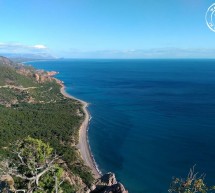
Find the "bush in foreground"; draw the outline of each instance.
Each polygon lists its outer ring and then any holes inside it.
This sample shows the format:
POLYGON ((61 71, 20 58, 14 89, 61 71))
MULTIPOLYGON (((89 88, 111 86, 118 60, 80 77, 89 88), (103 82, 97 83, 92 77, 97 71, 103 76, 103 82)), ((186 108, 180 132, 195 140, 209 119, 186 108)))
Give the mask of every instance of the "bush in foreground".
POLYGON ((210 186, 212 187, 207 186, 205 182, 205 174, 199 175, 195 171, 195 165, 190 171, 188 174, 187 178, 184 179, 180 178, 173 178, 173 180, 170 186, 169 191, 171 193, 205 193, 214 192, 215 190, 215 186, 210 186))
POLYGON ((14 192, 39 193, 43 193, 62 192, 61 183, 68 188, 63 179, 63 168, 60 167, 58 163, 60 157, 55 153, 51 147, 40 140, 28 137, 22 141, 17 143, 13 153, 14 154, 10 160, 3 160, 1 163, 0 177, 2 182, 2 187, 0 192, 14 192))

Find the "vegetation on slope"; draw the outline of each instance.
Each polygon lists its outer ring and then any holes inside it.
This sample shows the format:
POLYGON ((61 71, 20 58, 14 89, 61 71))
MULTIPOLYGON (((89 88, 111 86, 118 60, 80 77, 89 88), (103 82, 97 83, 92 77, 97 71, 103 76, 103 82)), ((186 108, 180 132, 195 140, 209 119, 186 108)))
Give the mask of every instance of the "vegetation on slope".
POLYGON ((79 128, 84 116, 80 103, 74 100, 66 98, 60 93, 60 85, 52 78, 42 71, 37 71, 29 67, 24 67, 21 65, 11 65, 2 63, 0 58, 0 118, 0 154, 6 157, 11 155, 10 145, 16 141, 30 136, 35 138, 40 139, 49 144, 53 147, 66 163, 70 171, 81 178, 86 185, 90 186, 93 180, 92 174, 89 168, 85 166, 76 148, 76 144, 78 143, 78 138, 79 128))
POLYGON ((48 192, 46 193, 59 192, 74 192, 71 186, 69 189, 64 187, 67 183, 65 179, 65 175, 64 168, 58 163, 60 158, 53 150, 49 145, 44 143, 40 140, 35 139, 28 137, 22 141, 18 141, 14 147, 14 152, 11 157, 11 159, 6 159, 1 162, 0 178, 4 178, 4 181, 0 183, 2 187, 1 189, 6 192, 12 192, 41 193, 48 192))

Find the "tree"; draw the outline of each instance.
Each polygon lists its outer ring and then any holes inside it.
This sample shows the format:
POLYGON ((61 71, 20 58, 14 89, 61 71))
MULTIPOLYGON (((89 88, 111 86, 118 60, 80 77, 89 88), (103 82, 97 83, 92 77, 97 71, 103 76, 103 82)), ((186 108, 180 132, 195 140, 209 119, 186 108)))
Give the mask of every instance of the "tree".
POLYGON ((214 192, 215 188, 215 186, 209 187, 206 185, 205 180, 205 174, 199 175, 198 177, 198 173, 195 172, 195 166, 192 168, 191 168, 186 179, 178 178, 173 178, 172 182, 170 186, 169 191, 171 193, 201 193, 214 192))
POLYGON ((59 156, 55 153, 53 153, 53 149, 49 145, 44 143, 40 140, 28 137, 21 142, 18 142, 14 151, 14 155, 11 160, 4 160, 1 165, 2 170, 0 176, 12 176, 17 183, 17 188, 10 191, 20 192, 33 193, 54 193, 52 192, 58 193, 60 190, 60 184, 62 183, 61 179, 63 174, 63 170, 57 163, 59 156))

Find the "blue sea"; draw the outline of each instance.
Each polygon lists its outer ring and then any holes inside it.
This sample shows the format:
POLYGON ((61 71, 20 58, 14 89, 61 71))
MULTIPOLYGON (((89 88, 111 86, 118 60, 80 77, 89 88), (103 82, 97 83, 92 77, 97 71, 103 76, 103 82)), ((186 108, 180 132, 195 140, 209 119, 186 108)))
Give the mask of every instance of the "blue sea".
POLYGON ((196 170, 200 173, 206 173, 206 182, 210 185, 215 184, 215 60, 104 60, 74 60, 56 60, 33 62, 28 63, 39 69, 59 71, 58 78, 64 81, 68 92, 72 95, 90 103, 89 110, 92 117, 89 127, 89 142, 94 157, 99 168, 103 173, 111 171, 115 173, 120 182, 124 184, 130 193, 167 193, 172 177, 186 177, 189 170, 196 163, 196 170))

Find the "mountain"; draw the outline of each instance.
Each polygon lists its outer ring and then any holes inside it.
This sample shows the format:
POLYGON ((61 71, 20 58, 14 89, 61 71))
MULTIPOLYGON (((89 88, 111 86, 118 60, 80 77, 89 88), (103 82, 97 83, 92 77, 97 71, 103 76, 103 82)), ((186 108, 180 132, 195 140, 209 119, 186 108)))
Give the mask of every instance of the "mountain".
POLYGON ((41 60, 52 59, 56 59, 58 58, 50 54, 46 53, 37 53, 33 54, 27 53, 5 53, 1 54, 0 52, 0 55, 3 55, 8 58, 16 62, 20 62, 34 60, 41 60))
POLYGON ((16 64, 14 62, 7 58, 3 56, 0 56, 0 65, 10 66, 14 66, 16 64))

